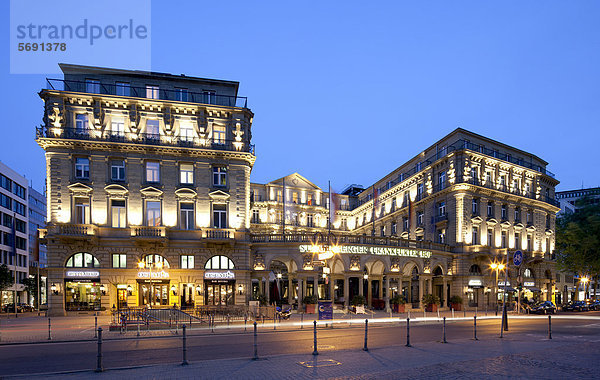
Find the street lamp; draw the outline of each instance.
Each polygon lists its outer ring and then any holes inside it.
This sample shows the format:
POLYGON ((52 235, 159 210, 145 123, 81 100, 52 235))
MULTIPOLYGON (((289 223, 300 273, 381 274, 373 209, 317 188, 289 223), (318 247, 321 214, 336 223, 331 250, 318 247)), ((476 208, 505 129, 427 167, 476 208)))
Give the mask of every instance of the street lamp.
POLYGON ((498 307, 498 299, 497 294, 499 290, 498 284, 499 274, 500 271, 504 270, 505 266, 503 263, 499 263, 493 262, 494 263, 490 264, 490 268, 495 271, 496 276, 495 277, 495 301, 494 299, 495 307, 495 314, 497 317, 498 307))
POLYGON ((586 292, 587 284, 589 283, 590 279, 588 277, 584 276, 582 278, 581 276, 580 282, 583 283, 584 287, 584 301, 586 297, 586 292))

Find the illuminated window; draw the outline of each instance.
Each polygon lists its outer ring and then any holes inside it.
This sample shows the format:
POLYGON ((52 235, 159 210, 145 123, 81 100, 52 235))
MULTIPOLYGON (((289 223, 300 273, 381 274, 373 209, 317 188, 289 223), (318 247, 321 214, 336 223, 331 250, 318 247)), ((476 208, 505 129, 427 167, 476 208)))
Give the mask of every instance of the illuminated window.
POLYGON ((307 196, 307 203, 308 205, 312 205, 313 203, 313 195, 312 193, 308 193, 307 196))
POLYGON ((88 198, 75 198, 75 220, 76 224, 90 224, 90 204, 88 198))
POLYGON ((259 212, 259 210, 252 210, 252 223, 260 223, 259 212))
POLYGON ((127 267, 126 262, 126 254, 113 254, 112 257, 112 267, 115 268, 125 268, 127 267))
POLYGON ((144 263, 146 268, 154 267, 158 266, 156 264, 160 263, 161 264, 163 268, 169 268, 170 266, 169 262, 163 256, 156 254, 149 254, 144 257, 143 260, 144 263))
POLYGON ((183 141, 190 142, 194 140, 194 132, 193 125, 189 122, 181 122, 180 124, 180 128, 179 132, 180 138, 183 141))
POLYGON ((226 205, 224 204, 214 204, 213 207, 213 227, 216 228, 227 228, 227 216, 226 205))
POLYGON ((159 86, 153 85, 146 85, 146 98, 151 99, 159 99, 159 86))
POLYGON ((88 179, 89 177, 89 159, 80 157, 76 158, 75 165, 75 177, 79 179, 88 179))
POLYGON ((124 135, 125 130, 124 125, 124 119, 122 118, 115 118, 111 120, 111 135, 114 136, 123 137, 124 135))
POLYGON ((225 187, 227 184, 227 167, 216 166, 214 167, 213 168, 213 184, 214 186, 225 187))
POLYGON ((76 114, 75 125, 75 129, 76 133, 86 133, 88 128, 87 125, 87 115, 85 114, 76 114))
POLYGON ((146 201, 146 226, 161 226, 161 201, 146 201))
POLYGON ((225 144, 226 140, 226 127, 217 125, 213 127, 213 142, 216 144, 225 144))
POLYGON ((292 202, 295 204, 299 203, 298 202, 298 194, 297 192, 293 192, 292 195, 292 202))
POLYGON ((100 268, 99 262, 92 254, 88 253, 76 253, 69 258, 66 263, 65 267, 78 268, 100 268))
POLYGON ((180 219, 181 229, 186 230, 191 230, 195 229, 194 220, 194 204, 190 202, 186 202, 184 203, 180 203, 180 214, 181 218, 180 219))
POLYGON ((111 200, 111 224, 113 228, 122 228, 126 227, 126 215, 125 200, 111 200))
POLYGON ((235 269, 234 264, 232 260, 227 257, 222 255, 217 255, 219 256, 214 256, 207 260, 207 261, 205 265, 205 269, 211 270, 220 269, 235 269))
POLYGON ((183 269, 193 269, 194 267, 194 256, 192 255, 184 255, 180 256, 180 268, 183 269))
POLYGON ((283 201, 282 198, 282 192, 281 190, 277 190, 276 200, 277 202, 281 202, 283 201))
POLYGON ((445 171, 438 173, 438 182, 440 190, 445 188, 446 186, 446 173, 445 171))
POLYGON ((146 121, 146 127, 145 134, 147 139, 153 139, 158 140, 160 136, 159 125, 159 120, 154 119, 150 119, 146 121))
POLYGON ((160 182, 160 166, 159 162, 151 161, 147 161, 146 164, 146 181, 150 183, 156 183, 160 182))
POLYGON ((194 180, 194 168, 193 164, 186 164, 182 163, 181 165, 180 163, 180 180, 181 184, 193 184, 194 180))
POLYGON ((494 233, 493 229, 488 229, 488 233, 487 240, 488 238, 487 245, 491 247, 492 247, 495 245, 494 242, 494 233))

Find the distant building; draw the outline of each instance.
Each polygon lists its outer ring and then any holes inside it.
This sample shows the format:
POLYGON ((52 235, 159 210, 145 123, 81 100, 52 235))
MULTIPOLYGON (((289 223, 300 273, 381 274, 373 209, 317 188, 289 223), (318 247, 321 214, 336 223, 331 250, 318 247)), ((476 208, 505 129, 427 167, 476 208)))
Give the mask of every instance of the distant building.
MULTIPOLYGON (((29 217, 29 265, 31 275, 39 275, 40 277, 36 283, 39 287, 40 291, 40 303, 43 304, 47 302, 47 288, 46 284, 47 272, 45 269, 47 265, 47 248, 45 244, 40 244, 38 237, 38 230, 46 228, 46 196, 29 186, 29 192, 28 199, 29 209, 28 213, 29 217)), ((37 308, 38 302, 31 296, 30 300, 37 308)))
MULTIPOLYGON (((28 185, 27 179, 4 164, 0 161, 0 265, 6 264, 13 276, 16 270, 16 280, 17 302, 26 302, 27 298, 24 287, 21 283, 28 275, 29 238, 27 213, 28 185), (16 258, 13 253, 13 238, 16 249, 16 258), (15 221, 15 232, 13 237, 13 217, 15 221)), ((2 291, 0 304, 13 303, 14 285, 2 291)))
POLYGON ((581 207, 577 201, 587 198, 589 199, 589 202, 596 204, 600 203, 600 187, 591 188, 556 192, 556 199, 560 202, 560 206, 561 210, 559 214, 565 213, 569 214, 574 212, 581 207))

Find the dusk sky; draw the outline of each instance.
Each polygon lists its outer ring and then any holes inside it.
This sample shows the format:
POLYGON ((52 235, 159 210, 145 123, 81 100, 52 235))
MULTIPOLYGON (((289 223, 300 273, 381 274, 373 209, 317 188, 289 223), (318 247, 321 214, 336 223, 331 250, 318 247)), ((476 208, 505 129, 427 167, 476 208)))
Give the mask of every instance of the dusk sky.
MULTIPOLYGON (((152 1, 152 67, 155 71, 240 81, 240 95, 247 96, 249 106, 255 114, 252 134, 258 157, 252 173, 252 182, 268 182, 296 171, 326 190, 328 179, 339 192, 349 183, 370 185, 459 126, 532 153, 549 162, 548 168, 561 183, 556 190, 600 186, 598 150, 600 113, 600 1, 540 1, 318 2, 210 2, 152 1)), ((9 75, 9 30, 6 22, 0 33, 4 52, 0 67, 2 131, 0 160, 33 181, 33 187, 42 191, 45 177, 45 162, 42 149, 34 142, 34 133, 43 116, 42 102, 36 93, 45 85, 45 75, 9 75)), ((3 1, 0 9, 7 19, 10 5, 3 1)))

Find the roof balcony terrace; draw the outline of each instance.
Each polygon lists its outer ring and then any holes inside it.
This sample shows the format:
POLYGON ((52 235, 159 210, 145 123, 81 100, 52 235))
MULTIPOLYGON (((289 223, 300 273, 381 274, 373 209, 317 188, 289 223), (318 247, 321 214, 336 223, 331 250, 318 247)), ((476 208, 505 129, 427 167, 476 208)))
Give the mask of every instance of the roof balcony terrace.
POLYGON ((142 98, 147 99, 201 104, 227 107, 248 108, 247 103, 247 97, 224 95, 220 95, 210 91, 200 92, 193 92, 181 89, 165 89, 154 87, 137 87, 115 83, 97 82, 98 81, 90 82, 47 78, 47 90, 51 90, 80 93, 95 95, 106 95, 124 97, 142 98))

